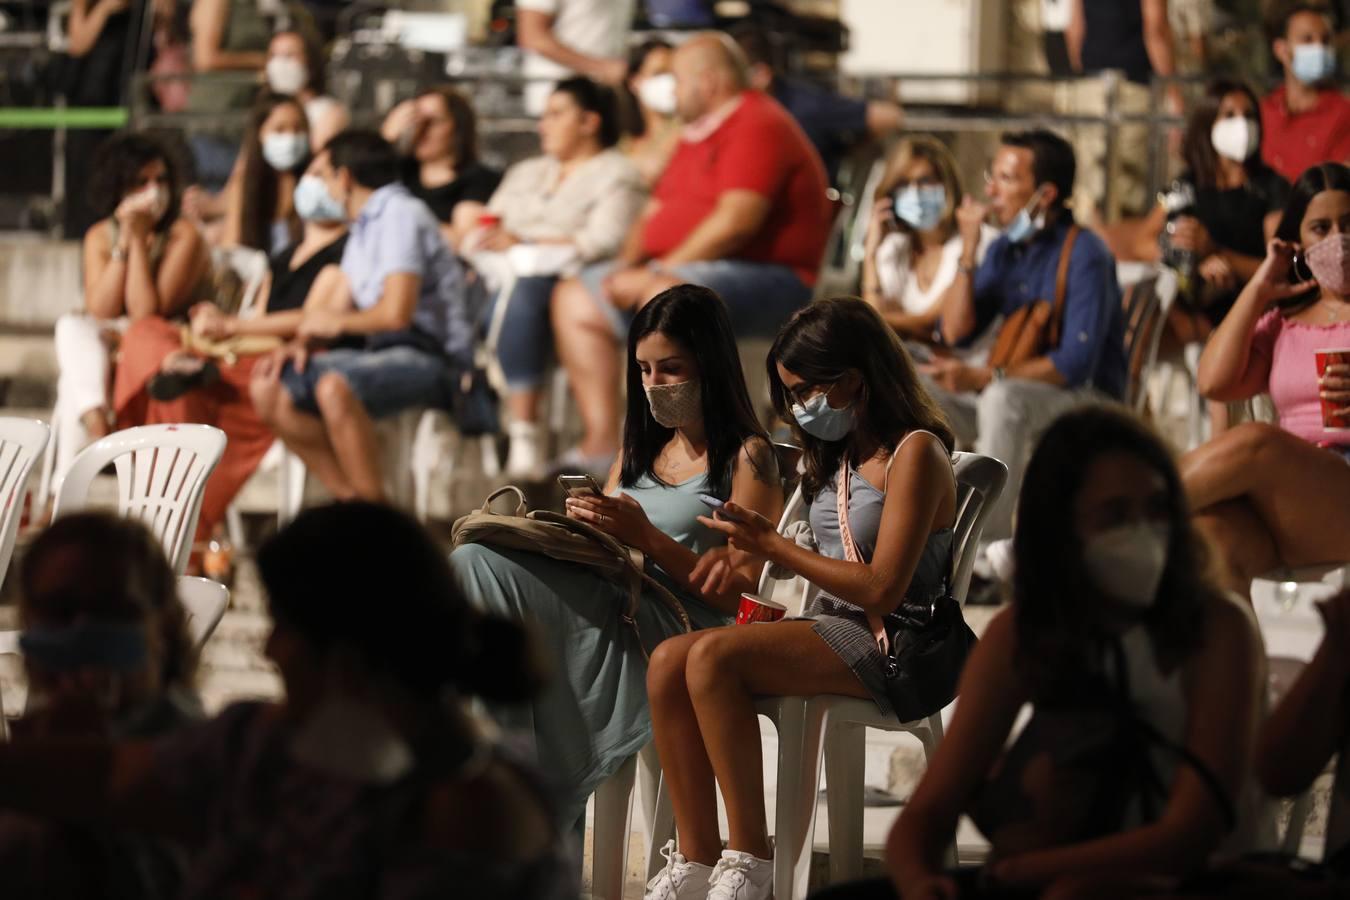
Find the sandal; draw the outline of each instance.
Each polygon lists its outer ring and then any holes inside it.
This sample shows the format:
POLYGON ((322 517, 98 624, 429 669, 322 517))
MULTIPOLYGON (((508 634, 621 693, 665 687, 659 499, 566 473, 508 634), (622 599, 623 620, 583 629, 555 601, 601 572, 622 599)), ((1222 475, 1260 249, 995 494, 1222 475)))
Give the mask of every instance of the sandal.
POLYGON ((192 390, 209 388, 221 380, 219 368, 213 360, 202 360, 191 358, 200 365, 172 367, 153 376, 147 384, 147 393, 153 399, 160 402, 167 402, 175 400, 192 390))

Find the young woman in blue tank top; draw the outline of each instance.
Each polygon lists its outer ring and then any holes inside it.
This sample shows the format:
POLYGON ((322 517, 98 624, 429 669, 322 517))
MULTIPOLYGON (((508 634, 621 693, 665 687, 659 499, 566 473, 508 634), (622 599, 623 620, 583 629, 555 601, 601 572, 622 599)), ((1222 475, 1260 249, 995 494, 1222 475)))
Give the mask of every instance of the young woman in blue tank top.
MULTIPOLYGON (((856 298, 818 302, 798 311, 778 334, 767 362, 774 405, 804 447, 803 491, 811 500, 810 519, 820 550, 809 550, 779 535, 773 522, 734 503, 702 524, 727 536, 731 547, 797 572, 822 590, 806 617, 757 626, 712 629, 666 641, 653 656, 647 677, 654 735, 675 811, 681 850, 666 849, 670 862, 647 887, 649 900, 765 900, 772 895, 772 870, 764 804, 756 697, 837 694, 874 700, 882 711, 892 710, 875 626, 906 599, 929 599, 943 592, 950 569, 956 493, 951 465, 952 433, 897 337, 873 308, 856 298), (722 790, 730 827, 729 850, 722 851, 713 778, 722 790)), ((716 594, 727 584, 715 560, 704 559, 690 578, 716 594)))
MULTIPOLYGON (((776 519, 784 499, 769 439, 754 416, 725 306, 714 291, 684 284, 657 295, 635 318, 629 336, 626 418, 622 450, 602 495, 568 499, 567 514, 593 525, 644 553, 648 573, 680 599, 694 630, 730 623, 741 592, 754 589, 761 561, 726 547, 726 536, 698 522, 707 509, 698 496, 706 493, 776 519), (729 575, 719 590, 701 592, 690 576, 702 558, 729 575)), ((533 736, 541 763, 560 792, 560 819, 581 837, 587 799, 597 786, 651 740, 651 726, 646 692, 647 656, 664 640, 685 630, 676 612, 651 589, 645 589, 636 613, 637 631, 619 619, 627 599, 627 589, 592 569, 527 551, 465 543, 451 554, 452 569, 469 598, 487 611, 531 620, 553 656, 555 678, 531 704, 490 710, 502 726, 533 736)))

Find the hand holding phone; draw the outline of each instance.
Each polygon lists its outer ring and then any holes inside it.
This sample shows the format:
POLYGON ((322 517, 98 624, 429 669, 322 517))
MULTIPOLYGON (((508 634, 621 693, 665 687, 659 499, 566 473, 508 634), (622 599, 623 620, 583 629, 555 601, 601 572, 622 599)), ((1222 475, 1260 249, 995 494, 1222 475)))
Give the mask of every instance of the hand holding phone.
POLYGON ((726 511, 725 506, 725 502, 720 499, 708 494, 700 493, 698 499, 716 513, 720 513, 722 517, 730 521, 742 523, 743 519, 726 511))
POLYGON ((603 490, 591 475, 559 475, 558 482, 569 497, 590 496, 603 496, 603 490))

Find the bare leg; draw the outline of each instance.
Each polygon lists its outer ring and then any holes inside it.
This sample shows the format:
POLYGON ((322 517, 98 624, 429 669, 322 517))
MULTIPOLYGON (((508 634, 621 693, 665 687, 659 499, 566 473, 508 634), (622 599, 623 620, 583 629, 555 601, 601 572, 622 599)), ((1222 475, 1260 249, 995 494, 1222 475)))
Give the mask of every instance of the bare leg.
POLYGON ((110 432, 108 420, 108 413, 105 407, 101 406, 84 411, 81 416, 81 421, 91 441, 100 439, 107 436, 110 432))
POLYGON ((551 307, 552 322, 559 359, 567 372, 584 428, 580 449, 583 454, 597 456, 616 453, 619 445, 619 412, 618 388, 621 375, 615 338, 609 325, 579 280, 569 279, 559 283, 553 295, 551 307))
POLYGON ((521 390, 511 389, 507 395, 507 404, 512 422, 520 422, 533 423, 537 421, 539 405, 542 393, 540 389, 521 390))
POLYGON ((655 743, 662 765, 662 778, 670 794, 679 837, 680 851, 689 860, 711 865, 719 859, 721 851, 714 773, 706 751, 687 685, 686 668, 689 653, 697 641, 711 632, 697 631, 662 641, 653 652, 649 663, 647 683, 655 743))
MULTIPOLYGON (((1261 423, 1244 423, 1183 457, 1180 469, 1194 512, 1220 518, 1247 514, 1234 512, 1241 507, 1221 505, 1224 500, 1242 499, 1264 527, 1274 544, 1277 561, 1293 566, 1350 560, 1350 466, 1339 455, 1317 447, 1277 427, 1261 423)), ((1248 540, 1255 540, 1249 521, 1228 527, 1208 525, 1219 541, 1235 539, 1245 546, 1248 540)), ((1239 546, 1222 549, 1225 559, 1243 559, 1243 569, 1266 562, 1260 557, 1248 558, 1239 546)))
POLYGON ((373 422, 360 401, 353 393, 346 379, 338 372, 329 372, 322 375, 316 386, 315 395, 331 445, 343 472, 357 497, 366 500, 379 502, 384 500, 383 482, 379 469, 379 450, 373 422))
MULTIPOLYGON (((755 697, 830 693, 856 697, 868 696, 860 681, 812 629, 812 622, 796 621, 749 627, 730 627, 710 630, 689 649, 686 664, 686 684, 702 740, 726 806, 730 831, 728 846, 763 859, 771 856, 764 806, 762 765, 757 717, 753 704, 755 697)), ((680 823, 680 839, 702 849, 709 842, 707 835, 691 834, 687 823, 680 823)), ((690 793, 680 801, 694 806, 707 789, 690 783, 690 793)), ((714 863, 717 857, 698 859, 686 853, 697 862, 714 863)))
POLYGON ((1223 570, 1227 587, 1249 599, 1252 579, 1276 568, 1280 563, 1280 556, 1272 534, 1252 504, 1243 498, 1221 502, 1196 515, 1194 521, 1196 528, 1209 540, 1223 570))
POLYGON ((250 394, 261 418, 337 499, 350 499, 356 496, 354 489, 341 468, 331 446, 322 419, 295 409, 289 394, 274 378, 255 378, 250 385, 250 394))

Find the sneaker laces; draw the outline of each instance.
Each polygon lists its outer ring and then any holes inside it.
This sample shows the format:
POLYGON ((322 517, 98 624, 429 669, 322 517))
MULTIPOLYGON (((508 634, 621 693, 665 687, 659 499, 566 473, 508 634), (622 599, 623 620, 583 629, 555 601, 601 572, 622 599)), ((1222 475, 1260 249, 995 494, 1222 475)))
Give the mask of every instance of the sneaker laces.
POLYGON ((738 889, 748 881, 748 871, 756 867, 757 861, 750 854, 740 854, 735 857, 723 857, 717 861, 708 881, 712 886, 707 896, 709 900, 735 900, 738 889))
POLYGON ((678 886, 675 880, 675 874, 678 869, 682 881, 688 863, 677 863, 673 860, 673 856, 678 855, 675 851, 675 840, 668 841, 660 851, 661 856, 665 858, 666 864, 647 884, 644 900, 667 900, 674 897, 678 886))

